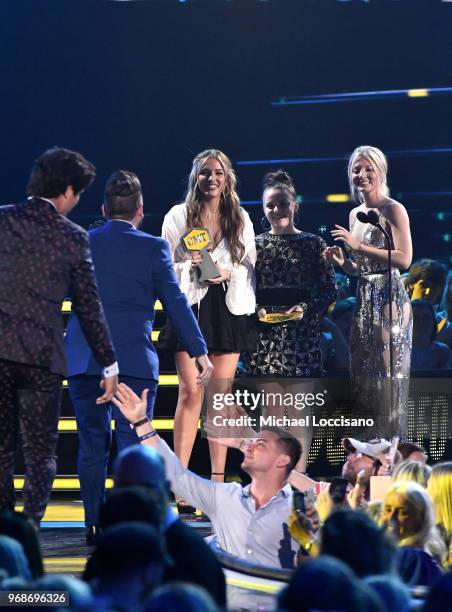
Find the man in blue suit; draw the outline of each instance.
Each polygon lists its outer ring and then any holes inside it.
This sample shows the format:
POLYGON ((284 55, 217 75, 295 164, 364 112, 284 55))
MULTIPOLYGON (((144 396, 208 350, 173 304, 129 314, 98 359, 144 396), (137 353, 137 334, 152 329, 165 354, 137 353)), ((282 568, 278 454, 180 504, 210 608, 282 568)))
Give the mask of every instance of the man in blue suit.
MULTIPOLYGON (((141 186, 138 177, 134 173, 118 170, 107 181, 102 212, 108 220, 101 228, 96 228, 89 233, 90 245, 101 299, 114 343, 122 380, 140 396, 144 388, 149 388, 147 417, 152 418, 159 371, 158 357, 151 340, 154 316, 154 304, 157 297, 161 300, 182 342, 191 356, 196 358, 200 370, 198 384, 207 384, 213 368, 207 354, 207 348, 193 313, 180 289, 173 270, 172 259, 166 241, 138 230, 144 216, 141 186)), ((111 420, 113 411, 118 451, 137 442, 136 434, 117 408, 111 404, 96 406, 99 376, 101 369, 88 344, 76 316, 72 315, 69 321, 66 338, 69 389, 75 412, 79 436, 78 468, 87 529, 87 544, 96 541, 99 510, 104 498, 108 458, 111 441, 111 420)))

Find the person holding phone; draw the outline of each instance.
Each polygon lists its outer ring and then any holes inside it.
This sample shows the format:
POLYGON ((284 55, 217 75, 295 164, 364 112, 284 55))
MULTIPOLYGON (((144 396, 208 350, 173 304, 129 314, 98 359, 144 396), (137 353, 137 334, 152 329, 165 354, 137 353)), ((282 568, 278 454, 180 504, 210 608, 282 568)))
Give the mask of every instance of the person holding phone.
MULTIPOLYGON (((193 161, 185 202, 174 206, 165 216, 162 229, 162 237, 168 241, 173 256, 174 266, 181 287, 194 311, 207 344, 209 357, 214 365, 212 384, 220 392, 227 393, 234 378, 240 352, 253 350, 256 342, 254 324, 251 316, 255 311, 254 274, 255 255, 254 232, 248 213, 241 207, 236 188, 237 181, 230 159, 220 150, 210 149, 198 154, 193 161), (193 227, 208 228, 212 241, 210 248, 211 255, 220 275, 203 283, 199 283, 198 268, 202 258, 198 251, 186 252, 181 243, 181 237, 193 227)), ((175 416, 174 433, 174 449, 184 468, 188 465, 195 439, 202 401, 202 390, 196 385, 197 371, 195 361, 178 341, 171 324, 167 321, 159 337, 159 347, 174 352, 179 381, 179 393, 175 416)), ((214 480, 223 481, 226 458, 226 448, 209 439, 212 474, 214 480)), ((184 511, 183 504, 179 501, 179 510, 184 511)))

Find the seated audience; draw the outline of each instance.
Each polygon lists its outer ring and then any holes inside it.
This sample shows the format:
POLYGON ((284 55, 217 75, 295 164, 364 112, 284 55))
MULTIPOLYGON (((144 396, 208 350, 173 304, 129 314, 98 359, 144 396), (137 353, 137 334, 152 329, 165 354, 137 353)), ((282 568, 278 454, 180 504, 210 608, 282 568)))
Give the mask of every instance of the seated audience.
POLYGON ((404 582, 411 585, 429 585, 441 574, 440 564, 444 559, 446 551, 434 525, 433 505, 426 491, 420 484, 413 482, 396 482, 390 487, 385 496, 380 523, 395 540, 400 548, 397 558, 397 567, 399 574, 404 582))
POLYGON ((435 370, 448 369, 452 367, 452 352, 448 345, 437 341, 437 323, 435 313, 431 304, 424 300, 414 300, 412 303, 413 315, 413 338, 411 362, 411 371, 426 370, 435 370))
POLYGON ((433 466, 427 489, 429 495, 432 501, 435 515, 435 521, 448 552, 448 558, 446 565, 452 564, 452 462, 443 462, 433 466))
POLYGON ((427 461, 427 454, 425 449, 420 445, 416 444, 412 442, 405 441, 399 443, 397 448, 403 460, 417 461, 417 462, 425 464, 427 461))
POLYGON ((144 606, 143 612, 160 612, 164 611, 179 612, 217 612, 219 609, 213 600, 206 591, 198 586, 182 582, 174 582, 174 583, 162 586, 156 589, 144 606))
POLYGON ((291 612, 308 612, 314 610, 340 611, 342 612, 383 611, 383 607, 379 605, 378 598, 362 585, 348 566, 339 560, 325 555, 308 561, 299 567, 294 574, 288 586, 282 590, 278 596, 279 609, 291 612))
POLYGON ((369 576, 364 579, 364 584, 370 588, 379 598, 383 603, 385 608, 385 612, 409 612, 411 608, 410 594, 405 586, 398 578, 385 574, 387 575, 381 575, 369 576))
POLYGON ((0 535, 6 535, 18 541, 22 546, 25 554, 27 558, 31 573, 33 579, 37 579, 44 574, 41 548, 36 527, 29 517, 25 513, 6 510, 0 513, 0 535))
POLYGON ((109 601, 112 608, 123 610, 139 610, 150 594, 161 583, 166 567, 172 563, 164 548, 163 541, 157 530, 153 527, 144 523, 127 522, 111 526, 100 535, 98 545, 88 560, 83 578, 89 583, 95 596, 103 598, 109 601))
MULTIPOLYGON (((243 449, 244 459, 241 466, 251 477, 251 483, 244 488, 237 483, 222 483, 203 479, 182 466, 178 459, 165 442, 161 439, 149 421, 135 426, 137 433, 143 444, 152 446, 165 460, 167 477, 170 481, 173 492, 209 516, 219 544, 223 550, 255 563, 289 568, 294 566, 297 544, 290 536, 287 523, 292 507, 292 489, 286 480, 302 455, 300 442, 286 431, 273 428, 262 429, 254 438, 247 440, 243 449)), ((146 391, 139 399, 127 385, 121 384, 113 401, 131 423, 141 422, 146 416, 146 391)), ((226 444, 225 440, 218 439, 217 442, 226 444)))
POLYGON ((421 608, 422 612, 452 612, 452 572, 449 571, 438 578, 434 583, 428 592, 423 607, 421 608))
POLYGON ((69 601, 67 606, 58 606, 58 610, 79 610, 83 612, 87 612, 93 610, 97 612, 107 612, 101 602, 94 602, 92 596, 90 587, 84 582, 72 576, 57 574, 50 574, 42 577, 31 585, 32 590, 50 592, 60 591, 67 592, 69 601))
POLYGON ((169 504, 169 484, 166 478, 163 460, 154 449, 148 446, 135 445, 123 450, 118 456, 114 465, 114 476, 115 486, 102 510, 101 523, 108 522, 112 525, 118 517, 124 520, 139 520, 156 525, 157 518, 152 518, 163 505, 163 530, 166 547, 174 563, 165 573, 165 580, 175 580, 193 583, 204 588, 222 608, 226 603, 226 585, 223 570, 214 553, 193 528, 183 523, 177 516, 169 504), (130 499, 134 494, 138 500, 135 504, 130 499), (142 492, 143 487, 147 489, 148 495, 142 492), (147 508, 149 503, 155 507, 147 508), (130 485, 140 485, 134 488, 130 485))
POLYGON ((412 481, 417 483, 426 489, 432 468, 426 464, 419 463, 418 461, 406 460, 398 464, 394 469, 392 475, 392 482, 407 481, 412 481))
POLYGON ((320 553, 332 556, 344 562, 360 577, 378 574, 390 573, 393 569, 394 546, 384 532, 364 512, 360 511, 341 509, 333 512, 325 522, 321 530, 321 536, 320 553))
POLYGON ((8 577, 11 578, 19 577, 25 580, 31 580, 32 577, 28 562, 21 544, 12 538, 0 534, 0 570, 3 574, 3 580, 8 577))
POLYGON ((424 300, 428 302, 433 306, 438 305, 441 299, 445 284, 447 275, 447 269, 441 262, 432 259, 425 258, 414 261, 410 268, 408 275, 405 280, 405 286, 411 300, 424 300))

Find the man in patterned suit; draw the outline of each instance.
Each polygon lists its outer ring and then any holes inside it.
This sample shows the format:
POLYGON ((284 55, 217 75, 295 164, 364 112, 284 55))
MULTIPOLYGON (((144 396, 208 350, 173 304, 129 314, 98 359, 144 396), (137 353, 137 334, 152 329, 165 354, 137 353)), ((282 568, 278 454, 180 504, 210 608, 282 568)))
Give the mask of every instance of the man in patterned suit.
POLYGON ((87 233, 65 217, 79 201, 80 195, 94 179, 96 168, 79 153, 60 148, 52 148, 36 159, 28 185, 29 199, 19 205, 0 206, 0 509, 13 509, 15 501, 13 478, 15 455, 20 431, 25 462, 25 482, 23 492, 24 509, 38 526, 45 511, 56 470, 56 450, 62 381, 66 373, 61 305, 66 296, 71 292, 74 309, 78 314, 86 336, 103 371, 101 396, 96 399, 99 404, 110 401, 116 389, 118 368, 112 343, 98 294, 87 233))
MULTIPOLYGON (((152 416, 159 374, 158 356, 151 340, 153 325, 155 299, 160 298, 182 342, 191 356, 196 358, 200 372, 197 383, 205 384, 210 377, 213 367, 207 355, 207 347, 192 311, 179 287, 173 268, 173 263, 166 241, 138 230, 144 217, 141 185, 137 176, 131 172, 120 170, 113 173, 106 183, 103 211, 108 220, 104 225, 89 232, 90 242, 100 294, 117 353, 122 382, 126 382, 138 395, 147 387, 149 391, 147 416, 152 416)), ((95 543, 100 507, 104 498, 105 482, 111 438, 111 419, 113 414, 118 451, 137 442, 136 434, 116 407, 108 405, 96 411, 94 406, 99 368, 76 317, 72 316, 69 321, 66 342, 68 365, 69 388, 75 411, 79 436, 78 468, 87 529, 87 544, 95 543)))

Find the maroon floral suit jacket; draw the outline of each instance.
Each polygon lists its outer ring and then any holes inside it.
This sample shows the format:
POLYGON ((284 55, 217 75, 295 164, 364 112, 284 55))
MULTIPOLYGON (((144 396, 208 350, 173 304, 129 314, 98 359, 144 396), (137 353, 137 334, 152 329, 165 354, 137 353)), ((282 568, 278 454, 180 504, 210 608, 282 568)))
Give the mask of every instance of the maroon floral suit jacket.
POLYGON ((114 350, 98 293, 91 257, 87 232, 57 212, 52 204, 40 198, 32 198, 18 205, 0 206, 0 359, 46 368, 55 373, 66 375, 66 361, 63 342, 64 324, 61 312, 62 301, 70 294, 72 298, 73 308, 77 314, 86 337, 99 364, 104 367, 116 361, 114 350))

